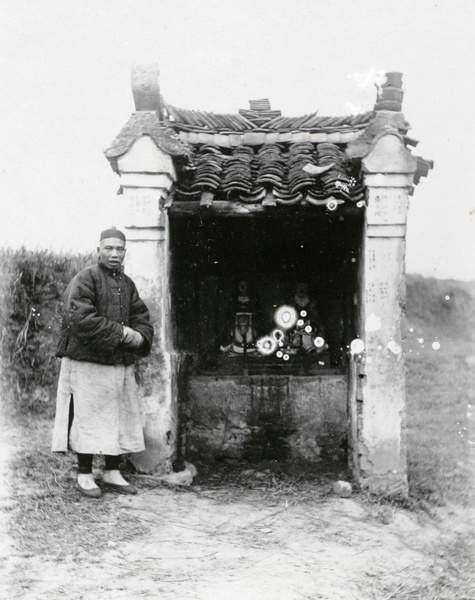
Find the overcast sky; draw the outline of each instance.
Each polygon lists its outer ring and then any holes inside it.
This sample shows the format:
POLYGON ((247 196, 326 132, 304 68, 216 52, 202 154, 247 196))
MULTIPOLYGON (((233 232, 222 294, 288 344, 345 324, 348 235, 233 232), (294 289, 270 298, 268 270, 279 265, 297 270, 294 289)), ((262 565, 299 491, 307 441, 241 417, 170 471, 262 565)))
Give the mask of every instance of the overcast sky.
POLYGON ((135 61, 159 62, 162 94, 167 102, 183 108, 228 112, 248 107, 248 100, 266 97, 285 115, 298 116, 318 110, 320 115, 343 116, 358 107, 362 111, 373 109, 376 93, 372 80, 377 72, 402 71, 405 94, 402 111, 412 126, 411 136, 421 141, 414 153, 435 161, 435 168, 417 187, 411 200, 407 246, 407 271, 437 277, 475 280, 475 201, 471 179, 473 171, 474 109, 474 3, 470 0, 286 0, 102 0, 0 0, 0 162, 0 234, 5 245, 84 251, 96 248, 98 231, 115 223, 114 214, 122 197, 115 195, 120 183, 103 154, 134 109, 130 83, 130 65, 135 61))

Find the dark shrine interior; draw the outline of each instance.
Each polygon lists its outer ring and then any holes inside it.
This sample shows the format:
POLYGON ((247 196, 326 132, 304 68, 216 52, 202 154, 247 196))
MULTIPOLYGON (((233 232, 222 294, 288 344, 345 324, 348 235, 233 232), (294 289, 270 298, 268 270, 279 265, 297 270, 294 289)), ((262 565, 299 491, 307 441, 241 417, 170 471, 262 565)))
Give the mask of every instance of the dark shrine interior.
POLYGON ((170 210, 171 298, 174 345, 177 350, 193 357, 193 369, 196 373, 247 374, 277 372, 313 374, 330 369, 345 369, 347 362, 347 346, 356 335, 355 326, 357 282, 357 271, 362 239, 363 221, 362 211, 318 211, 303 207, 278 207, 274 210, 242 216, 234 213, 223 216, 215 210, 201 209, 194 211, 170 210), (302 282, 308 285, 308 295, 316 308, 317 323, 312 323, 322 334, 326 343, 325 351, 321 353, 298 351, 285 362, 272 355, 264 355, 251 349, 244 356, 223 351, 231 341, 238 311, 239 282, 247 281, 252 327, 257 338, 270 335, 276 326, 273 318, 276 308, 284 304, 292 306, 296 288, 302 282))

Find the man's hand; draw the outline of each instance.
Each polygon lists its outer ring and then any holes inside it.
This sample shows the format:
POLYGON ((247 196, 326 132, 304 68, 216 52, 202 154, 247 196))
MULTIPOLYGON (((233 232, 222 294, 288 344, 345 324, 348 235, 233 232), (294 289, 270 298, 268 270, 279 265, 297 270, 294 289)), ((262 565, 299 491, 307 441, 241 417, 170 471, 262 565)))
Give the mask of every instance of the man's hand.
POLYGON ((140 332, 136 331, 130 327, 124 326, 123 333, 122 341, 128 348, 135 349, 140 347, 144 341, 144 338, 140 332))

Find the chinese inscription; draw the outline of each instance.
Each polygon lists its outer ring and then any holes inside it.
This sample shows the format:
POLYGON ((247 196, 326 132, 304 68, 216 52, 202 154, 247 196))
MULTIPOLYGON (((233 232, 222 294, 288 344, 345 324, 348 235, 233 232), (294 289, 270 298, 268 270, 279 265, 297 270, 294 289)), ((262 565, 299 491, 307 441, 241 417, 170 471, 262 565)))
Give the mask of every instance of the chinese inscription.
POLYGON ((406 191, 398 188, 385 188, 383 189, 373 188, 369 190, 367 216, 368 224, 402 224, 406 223, 407 209, 408 201, 406 191))

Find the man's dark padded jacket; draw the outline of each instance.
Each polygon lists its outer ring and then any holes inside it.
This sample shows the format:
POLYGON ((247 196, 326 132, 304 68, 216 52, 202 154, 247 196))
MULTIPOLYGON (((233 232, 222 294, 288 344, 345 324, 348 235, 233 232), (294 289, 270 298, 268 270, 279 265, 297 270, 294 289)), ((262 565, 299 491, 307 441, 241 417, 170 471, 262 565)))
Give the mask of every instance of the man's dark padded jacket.
POLYGON ((63 297, 60 336, 56 356, 109 365, 123 364, 130 365, 138 358, 147 356, 150 352, 153 336, 153 329, 147 307, 140 298, 134 282, 121 270, 113 271, 100 263, 82 269, 70 282, 63 297), (136 350, 126 349, 122 342, 123 326, 127 326, 141 333, 145 340, 141 347, 136 350))

